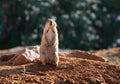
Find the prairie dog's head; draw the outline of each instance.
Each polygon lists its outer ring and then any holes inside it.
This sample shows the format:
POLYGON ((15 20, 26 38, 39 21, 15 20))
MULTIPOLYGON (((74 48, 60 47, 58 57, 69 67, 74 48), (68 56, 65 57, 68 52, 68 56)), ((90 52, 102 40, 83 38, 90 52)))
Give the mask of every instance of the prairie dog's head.
POLYGON ((54 19, 49 19, 46 21, 45 28, 52 28, 57 27, 57 25, 54 19))

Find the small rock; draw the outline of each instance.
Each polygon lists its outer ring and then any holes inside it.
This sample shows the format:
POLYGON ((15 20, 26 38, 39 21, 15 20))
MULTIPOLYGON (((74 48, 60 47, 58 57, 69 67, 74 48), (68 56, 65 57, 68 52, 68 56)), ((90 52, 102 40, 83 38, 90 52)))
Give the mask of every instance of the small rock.
POLYGON ((65 79, 64 82, 70 84, 74 84, 75 82, 73 79, 69 78, 70 79, 65 79))
POLYGON ((87 81, 88 79, 88 84, 102 84, 102 83, 99 79, 95 78, 88 78, 87 81))

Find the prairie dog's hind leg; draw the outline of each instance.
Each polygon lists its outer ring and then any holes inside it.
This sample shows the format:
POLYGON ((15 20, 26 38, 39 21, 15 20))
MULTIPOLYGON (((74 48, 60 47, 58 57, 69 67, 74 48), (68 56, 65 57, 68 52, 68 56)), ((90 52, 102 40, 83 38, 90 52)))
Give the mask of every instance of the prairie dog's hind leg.
POLYGON ((46 60, 45 62, 46 57, 45 59, 46 55, 46 53, 44 52, 43 51, 40 55, 40 59, 42 63, 42 65, 46 65, 46 60))
POLYGON ((54 53, 53 55, 54 57, 53 62, 53 66, 54 64, 57 68, 59 62, 59 58, 58 53, 54 53))

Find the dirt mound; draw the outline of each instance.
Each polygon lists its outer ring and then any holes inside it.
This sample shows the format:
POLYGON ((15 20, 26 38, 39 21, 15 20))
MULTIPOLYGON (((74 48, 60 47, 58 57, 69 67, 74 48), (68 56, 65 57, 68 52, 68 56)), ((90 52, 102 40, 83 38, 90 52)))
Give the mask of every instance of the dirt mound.
POLYGON ((68 56, 72 56, 84 59, 94 60, 97 61, 108 62, 108 60, 103 57, 101 57, 97 56, 85 51, 75 50, 72 51, 66 55, 68 56))
POLYGON ((120 69, 119 67, 108 62, 102 58, 83 51, 76 50, 74 51, 69 52, 65 53, 62 52, 58 55, 60 55, 60 62, 58 67, 54 67, 51 65, 43 66, 37 63, 30 63, 22 65, 12 66, 8 65, 4 64, 6 63, 0 62, 0 84, 21 84, 58 84, 119 84, 120 82, 120 69))
POLYGON ((106 49, 95 51, 93 53, 94 55, 101 56, 106 58, 110 61, 120 66, 120 48, 109 48, 111 49, 106 49))

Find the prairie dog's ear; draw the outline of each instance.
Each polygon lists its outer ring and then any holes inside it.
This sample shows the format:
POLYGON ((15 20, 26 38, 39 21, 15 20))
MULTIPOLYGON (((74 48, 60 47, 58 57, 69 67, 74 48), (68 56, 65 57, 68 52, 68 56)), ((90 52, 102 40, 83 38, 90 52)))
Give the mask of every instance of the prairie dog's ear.
POLYGON ((46 19, 48 20, 52 19, 50 18, 46 19))
POLYGON ((47 21, 50 21, 52 19, 48 18, 47 21))

